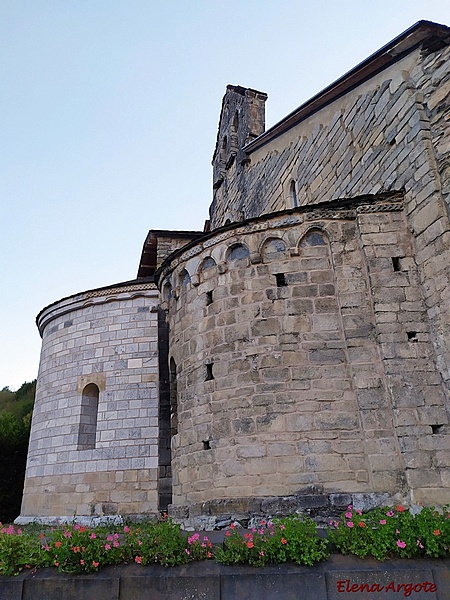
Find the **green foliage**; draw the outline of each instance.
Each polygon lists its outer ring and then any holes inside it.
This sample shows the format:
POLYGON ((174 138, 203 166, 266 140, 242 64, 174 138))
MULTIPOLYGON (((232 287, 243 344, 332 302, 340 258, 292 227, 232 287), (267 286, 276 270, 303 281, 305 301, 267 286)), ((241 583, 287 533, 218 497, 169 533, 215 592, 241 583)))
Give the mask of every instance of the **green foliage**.
POLYGON ((449 507, 445 507, 442 514, 432 508, 422 508, 418 514, 413 514, 400 505, 395 508, 381 507, 363 514, 349 506, 347 512, 343 514, 340 522, 332 522, 328 537, 331 542, 344 554, 353 554, 362 558, 372 556, 379 560, 385 560, 392 557, 411 558, 426 556, 437 558, 449 557, 450 551, 450 516, 449 507))
POLYGON ((31 382, 24 382, 16 392, 12 392, 7 386, 0 391, 0 416, 4 413, 12 414, 20 420, 27 415, 31 413, 33 408, 36 388, 36 379, 31 382))
POLYGON ((28 533, 23 533, 20 528, 16 528, 12 525, 7 528, 0 525, 0 574, 9 576, 16 575, 25 568, 46 567, 46 563, 42 556, 38 536, 28 533))
POLYGON ((20 510, 26 462, 32 411, 36 386, 36 381, 24 383, 16 393, 6 388, 0 391, 0 520, 6 522, 11 521, 18 516, 20 510))
POLYGON ((266 523, 262 522, 260 528, 253 528, 251 532, 247 532, 242 535, 235 529, 226 532, 226 537, 223 548, 219 548, 216 553, 216 560, 226 565, 247 564, 255 566, 261 566, 271 563, 283 563, 289 561, 299 564, 311 565, 328 557, 327 542, 318 537, 315 523, 308 517, 292 516, 266 523))

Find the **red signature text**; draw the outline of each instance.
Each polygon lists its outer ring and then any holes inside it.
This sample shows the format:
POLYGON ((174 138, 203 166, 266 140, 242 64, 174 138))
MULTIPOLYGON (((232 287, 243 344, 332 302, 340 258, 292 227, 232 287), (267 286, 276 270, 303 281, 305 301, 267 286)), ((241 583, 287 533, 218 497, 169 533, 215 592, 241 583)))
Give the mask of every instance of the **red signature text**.
POLYGON ((388 592, 390 591, 399 593, 402 592, 404 597, 409 597, 412 593, 427 592, 437 592, 437 585, 428 581, 413 583, 397 583, 393 581, 386 585, 378 583, 354 583, 349 579, 337 581, 337 591, 350 593, 359 592, 379 592, 383 591, 388 592))

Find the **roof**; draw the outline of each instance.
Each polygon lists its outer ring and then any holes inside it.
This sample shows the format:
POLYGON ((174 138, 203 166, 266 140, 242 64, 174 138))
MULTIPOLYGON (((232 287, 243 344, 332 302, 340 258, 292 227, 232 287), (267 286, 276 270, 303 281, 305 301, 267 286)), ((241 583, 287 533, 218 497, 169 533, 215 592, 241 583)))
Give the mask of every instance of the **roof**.
POLYGON ((152 276, 157 267, 157 262, 158 238, 163 238, 177 240, 181 239, 186 240, 187 243, 198 238, 205 233, 198 231, 152 230, 150 230, 144 243, 139 264, 137 278, 140 279, 140 278, 152 276))
POLYGON ((412 26, 323 90, 289 114, 286 117, 245 146, 244 150, 249 154, 273 140, 313 114, 353 89, 396 62, 417 48, 422 47, 432 51, 450 43, 450 28, 444 25, 422 20, 412 26))

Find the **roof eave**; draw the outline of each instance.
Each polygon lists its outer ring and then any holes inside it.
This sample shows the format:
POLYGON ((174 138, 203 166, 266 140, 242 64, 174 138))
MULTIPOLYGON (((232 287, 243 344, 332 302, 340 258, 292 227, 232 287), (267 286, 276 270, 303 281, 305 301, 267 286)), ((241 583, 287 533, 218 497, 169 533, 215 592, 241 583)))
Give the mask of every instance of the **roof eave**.
POLYGON ((309 100, 289 114, 283 119, 244 147, 244 151, 249 154, 281 135, 308 117, 337 99, 341 97, 414 50, 425 42, 438 39, 447 44, 450 43, 450 27, 428 21, 420 21, 398 36, 309 100))

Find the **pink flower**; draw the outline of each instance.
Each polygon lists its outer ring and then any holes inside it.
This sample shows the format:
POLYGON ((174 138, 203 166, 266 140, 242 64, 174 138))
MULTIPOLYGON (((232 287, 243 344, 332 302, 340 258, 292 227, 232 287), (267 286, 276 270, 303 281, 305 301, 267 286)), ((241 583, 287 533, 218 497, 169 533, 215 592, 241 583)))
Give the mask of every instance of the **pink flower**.
POLYGON ((399 534, 400 532, 397 528, 395 532, 397 534, 399 534))
POLYGON ((198 535, 200 534, 196 533, 189 537, 188 538, 188 544, 191 545, 198 541, 200 536, 198 535))
POLYGON ((280 530, 284 530, 285 528, 285 526, 284 525, 280 525, 280 530))
POLYGON ((135 561, 137 564, 141 564, 142 560, 142 557, 138 556, 135 557, 135 561))
POLYGON ((85 561, 81 559, 80 562, 81 565, 84 565, 85 563, 85 561))
POLYGON ((107 537, 107 541, 113 541, 114 539, 114 538, 110 533, 107 537))
POLYGON ((92 563, 95 569, 96 568, 99 566, 99 562, 93 561, 92 563))
POLYGON ((396 543, 399 548, 404 548, 406 547, 406 543, 403 541, 399 540, 398 539, 396 543))
POLYGON ((72 533, 71 532, 66 530, 65 532, 64 530, 64 534, 63 534, 65 538, 69 538, 68 539, 72 537, 72 533))
POLYGON ((438 529, 433 531, 433 535, 437 536, 440 535, 440 530, 438 529))
POLYGON ((190 555, 190 552, 186 547, 185 552, 187 555, 190 555))
POLYGON ((130 528, 128 526, 124 526, 124 533, 126 533, 130 532, 130 528))
POLYGON ((260 556, 264 556, 264 552, 262 551, 260 551, 259 554, 260 556))
POLYGON ((91 533, 90 535, 90 539, 96 539, 97 537, 95 533, 91 533))
POLYGON ((111 545, 110 544, 106 544, 105 547, 106 550, 110 550, 111 549, 111 545))
POLYGON ((113 544, 114 547, 116 548, 120 546, 120 543, 119 542, 115 540, 113 544))
POLYGON ((424 547, 421 543, 419 539, 418 539, 416 543, 419 548, 423 549, 424 547))
POLYGON ((281 539, 281 544, 285 545, 286 543, 287 545, 287 540, 284 538, 281 539))
POLYGON ((353 515, 352 516, 352 512, 349 512, 345 513, 345 516, 347 519, 351 519, 353 515))
POLYGON ((394 516, 394 512, 390 510, 391 511, 389 511, 385 514, 389 517, 393 517, 394 516))
POLYGON ((352 521, 348 521, 346 524, 349 528, 353 528, 354 527, 354 523, 352 521))
POLYGON ((379 521, 381 525, 385 525, 386 524, 386 520, 383 519, 379 521))

